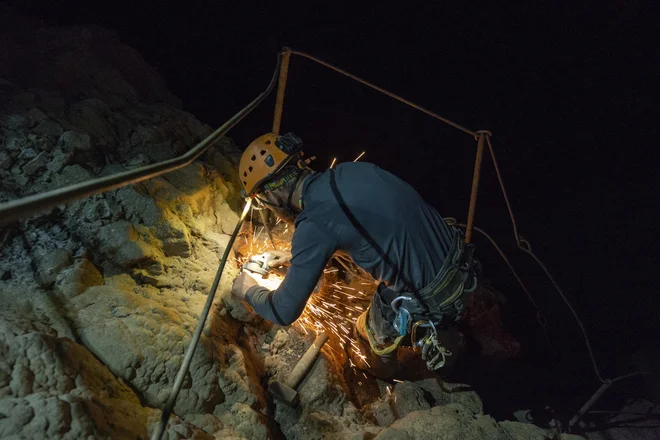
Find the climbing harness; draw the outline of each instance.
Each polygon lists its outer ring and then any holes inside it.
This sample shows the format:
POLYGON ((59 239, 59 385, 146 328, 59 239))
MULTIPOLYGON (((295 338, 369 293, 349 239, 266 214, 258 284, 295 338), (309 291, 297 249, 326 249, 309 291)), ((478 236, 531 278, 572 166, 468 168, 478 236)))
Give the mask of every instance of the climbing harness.
POLYGON ((418 291, 416 295, 404 292, 399 294, 390 301, 386 300, 394 293, 388 288, 382 289, 383 298, 389 303, 392 312, 395 318, 407 312, 412 323, 420 320, 431 321, 437 326, 447 326, 459 321, 465 308, 464 303, 467 295, 475 291, 478 284, 476 270, 478 263, 473 259, 474 245, 464 243, 463 234, 453 227, 454 233, 454 239, 447 259, 435 279, 428 285, 418 291))
POLYGON ((394 329, 398 331, 400 336, 404 337, 409 333, 411 336, 411 344, 414 350, 422 349, 421 358, 425 361, 428 368, 431 371, 439 369, 445 366, 447 357, 452 355, 451 351, 447 350, 438 340, 438 333, 435 325, 432 320, 429 321, 419 320, 412 324, 411 314, 405 307, 399 307, 399 303, 409 298, 405 296, 399 296, 392 301, 391 306, 396 315, 393 324, 394 329), (428 333, 417 341, 416 337, 416 332, 419 327, 428 328, 428 333))
POLYGON ((379 356, 386 356, 396 350, 407 335, 411 335, 411 342, 414 348, 422 348, 422 357, 426 362, 429 369, 436 370, 445 366, 446 358, 453 354, 443 346, 438 337, 438 329, 446 329, 455 324, 460 320, 465 309, 466 296, 475 291, 478 284, 477 275, 478 262, 473 258, 473 245, 465 244, 461 232, 454 228, 454 238, 448 257, 436 278, 427 286, 414 293, 396 293, 381 282, 368 309, 358 319, 357 326, 369 341, 372 351, 379 356), (417 333, 420 328, 426 329, 426 335, 417 340, 417 333))

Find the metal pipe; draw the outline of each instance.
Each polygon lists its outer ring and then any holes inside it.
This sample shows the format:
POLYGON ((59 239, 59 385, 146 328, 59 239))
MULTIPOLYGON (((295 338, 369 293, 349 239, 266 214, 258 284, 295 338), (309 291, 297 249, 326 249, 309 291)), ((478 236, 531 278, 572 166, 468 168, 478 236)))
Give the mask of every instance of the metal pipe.
POLYGON ((605 380, 598 389, 592 396, 579 410, 571 419, 569 422, 569 431, 579 420, 591 407, 609 388, 613 383, 611 380, 605 380))
POLYGON ((485 144, 486 136, 489 136, 488 132, 482 131, 477 132, 478 136, 477 152, 476 154, 473 178, 469 207, 465 239, 465 243, 471 243, 472 235, 474 224, 474 218, 476 209, 476 205, 478 193, 478 187, 480 178, 481 168, 485 144))
POLYGON ((245 207, 227 245, 210 290, 204 307, 201 313, 196 330, 186 352, 183 362, 175 379, 175 382, 170 392, 158 426, 151 437, 152 440, 160 440, 172 412, 185 377, 187 373, 202 332, 213 302, 220 280, 233 245, 248 211, 251 205, 252 199, 248 199, 245 207))
POLYGON ((615 383, 629 378, 649 374, 651 374, 651 371, 639 371, 630 373, 611 379, 604 380, 602 384, 596 392, 592 396, 579 410, 571 419, 569 422, 569 430, 576 424, 585 413, 589 412, 589 410, 598 399, 615 383))
POLYGON ((191 163, 200 156, 263 101, 270 93, 274 87, 280 67, 281 57, 278 56, 276 67, 267 89, 197 145, 181 156, 139 168, 91 180, 0 204, 0 226, 49 208, 99 193, 105 192, 152 178, 183 167, 191 163))
POLYGON ((283 107, 284 96, 287 82, 289 62, 291 53, 291 48, 283 47, 281 54, 281 59, 279 77, 278 88, 275 108, 272 131, 274 133, 279 134, 280 130, 283 107))

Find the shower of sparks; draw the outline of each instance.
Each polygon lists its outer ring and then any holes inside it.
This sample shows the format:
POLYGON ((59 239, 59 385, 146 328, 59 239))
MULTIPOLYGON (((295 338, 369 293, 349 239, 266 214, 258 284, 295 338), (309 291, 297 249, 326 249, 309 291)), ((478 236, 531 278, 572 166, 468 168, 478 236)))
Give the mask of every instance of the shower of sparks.
MULTIPOLYGON (((352 330, 354 322, 367 307, 373 294, 373 290, 365 292, 346 285, 343 281, 337 281, 337 273, 339 269, 335 267, 329 267, 324 270, 318 290, 311 295, 301 315, 293 325, 306 335, 325 331, 331 336, 327 344, 328 348, 341 356, 345 353, 352 352, 354 358, 368 367, 367 356, 360 351, 360 346, 354 338, 352 330)), ((263 227, 255 227, 252 223, 252 231, 245 236, 245 250, 247 254, 238 259, 238 264, 242 266, 252 255, 256 255, 273 250, 266 233, 263 233, 263 227)), ((273 290, 277 289, 283 280, 284 276, 271 272, 265 279, 259 275, 251 274, 260 286, 273 290)), ((356 364, 349 358, 349 366, 355 370, 356 364)), ((291 250, 291 244, 289 243, 280 249, 291 250)), ((375 283, 359 283, 363 285, 371 285, 375 290, 375 283)))
POLYGON ((366 152, 367 151, 363 151, 354 161, 355 162, 357 162, 366 152))
POLYGON ((329 168, 332 169, 336 162, 337 158, 334 158, 329 168))
POLYGON ((266 288, 270 290, 276 290, 280 285, 284 278, 273 276, 269 276, 265 278, 258 274, 255 274, 249 271, 246 271, 252 278, 256 280, 259 286, 266 288))

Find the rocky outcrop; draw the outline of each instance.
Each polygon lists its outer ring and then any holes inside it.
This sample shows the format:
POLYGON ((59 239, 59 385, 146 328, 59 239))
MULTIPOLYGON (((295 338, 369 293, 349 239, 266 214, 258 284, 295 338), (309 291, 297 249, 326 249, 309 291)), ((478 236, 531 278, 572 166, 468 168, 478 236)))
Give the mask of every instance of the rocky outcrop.
MULTIPOLYGON (((289 439, 386 439, 433 440, 437 439, 468 440, 494 439, 511 440, 544 440, 548 438, 549 431, 530 424, 514 422, 497 422, 489 416, 483 414, 483 406, 478 394, 467 385, 447 383, 437 378, 398 382, 391 386, 380 382, 381 396, 377 396, 359 410, 353 402, 343 374, 338 369, 337 354, 327 344, 312 370, 299 388, 300 403, 298 407, 292 407, 285 403, 275 400, 275 418, 285 437, 289 439)), ((280 330, 264 336, 263 343, 259 344, 265 357, 265 365, 271 376, 271 380, 284 380, 302 354, 311 343, 311 338, 293 330, 280 330)), ((578 440, 579 436, 562 436, 567 440, 578 440)))
MULTIPOLYGON (((0 294, 4 305, 0 313, 0 437, 24 438, 146 438, 159 417, 208 294, 215 271, 238 219, 234 148, 227 138, 197 162, 167 175, 61 206, 0 231, 0 294)), ((158 74, 133 49, 122 44, 114 32, 98 28, 26 28, 24 34, 3 35, 0 62, 0 202, 137 167, 179 155, 209 133, 211 128, 180 109, 180 101, 168 92, 158 74)), ((236 341, 236 326, 220 300, 196 351, 166 434, 170 438, 252 437, 247 428, 265 438, 268 434, 264 414, 266 403, 250 357, 236 341)), ((229 293, 230 280, 224 278, 219 288, 220 297, 229 293)))
MULTIPOLYGON (((159 411, 142 405, 139 398, 127 383, 117 377, 83 345, 76 342, 55 308, 47 303, 39 290, 21 291, 19 287, 1 284, 0 297, 4 305, 0 313, 0 438, 50 438, 75 439, 91 437, 98 438, 147 438, 149 428, 159 416, 159 411)), ((198 428, 175 417, 169 429, 171 435, 181 434, 187 438, 211 438, 198 428)))
POLYGON ((485 415, 475 415, 460 404, 451 403, 447 405, 438 406, 426 411, 417 411, 409 413, 406 417, 396 421, 389 427, 376 436, 375 440, 438 440, 479 440, 483 439, 504 440, 542 440, 547 439, 548 432, 533 425, 511 422, 504 422, 500 424, 490 417, 485 415))

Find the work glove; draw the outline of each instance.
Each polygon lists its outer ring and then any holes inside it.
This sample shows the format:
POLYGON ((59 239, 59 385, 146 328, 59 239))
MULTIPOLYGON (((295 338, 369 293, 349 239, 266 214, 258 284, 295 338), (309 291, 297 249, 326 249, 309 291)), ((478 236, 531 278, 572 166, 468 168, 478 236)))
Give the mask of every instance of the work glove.
POLYGON ((273 268, 280 267, 288 263, 292 259, 292 255, 290 251, 282 251, 274 250, 269 252, 271 256, 276 257, 268 263, 269 268, 273 268))
POLYGON ((246 294, 249 289, 254 286, 258 285, 257 281, 246 271, 242 271, 241 274, 234 279, 232 287, 232 296, 237 299, 246 300, 246 294))

